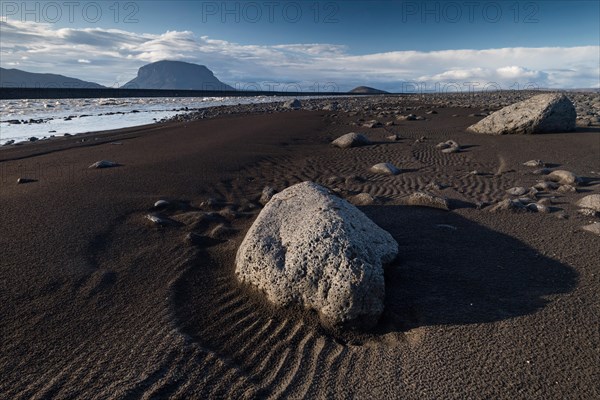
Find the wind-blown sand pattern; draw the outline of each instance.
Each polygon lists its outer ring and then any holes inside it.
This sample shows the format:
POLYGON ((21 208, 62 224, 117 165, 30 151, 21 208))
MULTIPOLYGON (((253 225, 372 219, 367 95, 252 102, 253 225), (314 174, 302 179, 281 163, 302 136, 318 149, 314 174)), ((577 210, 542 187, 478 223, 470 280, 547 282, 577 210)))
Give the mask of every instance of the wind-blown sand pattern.
MULTIPOLYGON (((0 223, 7 233, 0 238, 2 256, 0 304, 2 347, 0 354, 0 398, 405 398, 598 398, 600 282, 598 278, 599 238, 578 228, 594 219, 577 213, 577 199, 600 190, 598 129, 590 126, 571 133, 530 136, 495 137, 470 134, 464 130, 475 121, 472 108, 433 107, 439 112, 423 121, 397 121, 395 125, 369 129, 352 126, 359 119, 396 120, 365 112, 290 111, 272 114, 234 115, 91 135, 86 143, 75 137, 0 150, 3 210, 0 223), (274 308, 258 293, 239 284, 233 275, 235 252, 259 210, 259 194, 266 185, 279 189, 310 179, 347 197, 366 191, 376 198, 376 204, 359 208, 400 243, 399 257, 386 270, 386 305, 381 321, 372 332, 330 333, 321 327, 315 314, 301 310, 274 308), (509 187, 529 187, 544 178, 522 163, 541 158, 552 168, 571 170, 586 180, 577 193, 540 193, 539 198, 551 198, 551 214, 491 212, 486 204, 503 200, 509 187), (158 199, 183 201, 183 206, 162 213, 174 219, 182 212, 221 212, 222 216, 190 225, 155 226, 144 218, 158 199), (402 196, 424 189, 450 199, 451 211, 400 205, 402 196), (328 143, 351 130, 364 133, 375 145, 338 150, 328 143), (191 246, 183 240, 190 230, 207 236, 220 223, 231 228, 204 245, 191 246), (369 173, 370 166, 387 161, 401 168, 400 175, 386 176, 369 173), (444 154, 435 145, 453 139, 463 147, 459 153, 444 154), (103 159, 118 161, 119 167, 89 171, 86 166, 103 159), (38 181, 18 186, 17 177, 30 176, 38 181), (69 166, 73 172, 58 174, 56 166, 69 166), (32 173, 40 165, 46 173, 32 173), (401 140, 386 139, 396 133, 401 140)), ((410 99, 412 107, 422 106, 419 116, 432 107, 410 99)))

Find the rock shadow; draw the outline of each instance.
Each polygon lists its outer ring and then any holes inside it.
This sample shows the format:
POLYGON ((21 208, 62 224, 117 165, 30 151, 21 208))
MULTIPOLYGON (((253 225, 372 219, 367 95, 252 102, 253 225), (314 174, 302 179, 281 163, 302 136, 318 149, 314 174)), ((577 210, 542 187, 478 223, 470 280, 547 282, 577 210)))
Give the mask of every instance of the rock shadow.
POLYGON ((385 310, 375 333, 400 332, 423 326, 450 324, 468 324, 492 322, 535 313, 551 301, 545 297, 570 292, 577 285, 578 275, 571 267, 546 257, 519 240, 492 230, 456 214, 432 209, 400 206, 369 206, 360 208, 380 226, 392 234, 399 244, 399 255, 397 260, 386 268, 386 291, 385 310))

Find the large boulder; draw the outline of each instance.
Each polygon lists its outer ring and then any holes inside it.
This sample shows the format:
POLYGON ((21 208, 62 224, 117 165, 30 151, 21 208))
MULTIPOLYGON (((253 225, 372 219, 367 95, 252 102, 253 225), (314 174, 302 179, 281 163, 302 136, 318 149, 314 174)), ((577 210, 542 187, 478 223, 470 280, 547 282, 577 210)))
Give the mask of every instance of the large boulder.
POLYGON ((541 94, 524 101, 513 104, 495 112, 468 128, 472 132, 498 135, 507 134, 528 134, 571 131, 575 129, 576 113, 573 103, 563 94, 541 94))
POLYGON ((398 244, 389 233, 380 228, 358 209, 345 200, 333 195, 326 189, 312 182, 303 182, 290 187, 277 194, 267 203, 246 235, 237 253, 235 273, 240 281, 254 286, 263 292, 272 303, 279 306, 296 305, 317 311, 324 326, 331 328, 368 328, 376 324, 384 308, 385 293, 383 264, 391 262, 398 254, 398 244))

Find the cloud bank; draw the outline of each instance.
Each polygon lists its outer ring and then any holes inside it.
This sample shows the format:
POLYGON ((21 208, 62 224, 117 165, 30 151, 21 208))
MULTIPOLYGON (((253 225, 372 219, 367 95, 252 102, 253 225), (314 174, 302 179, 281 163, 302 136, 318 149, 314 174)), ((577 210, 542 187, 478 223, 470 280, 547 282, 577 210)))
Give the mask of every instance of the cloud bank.
POLYGON ((218 79, 238 88, 258 88, 264 90, 346 90, 359 85, 374 86, 391 91, 481 89, 487 88, 516 89, 528 87, 561 88, 581 88, 600 87, 600 46, 520 48, 504 48, 477 50, 463 49, 423 52, 417 51, 398 51, 354 56, 348 46, 322 43, 306 44, 245 45, 198 35, 190 31, 170 31, 160 34, 138 33, 115 29, 87 28, 76 29, 55 27, 50 24, 6 20, 0 23, 2 34, 0 57, 2 67, 22 69, 31 72, 51 72, 96 82, 108 86, 120 86, 136 76, 137 69, 144 64, 165 59, 193 62, 205 65, 215 72, 218 79))

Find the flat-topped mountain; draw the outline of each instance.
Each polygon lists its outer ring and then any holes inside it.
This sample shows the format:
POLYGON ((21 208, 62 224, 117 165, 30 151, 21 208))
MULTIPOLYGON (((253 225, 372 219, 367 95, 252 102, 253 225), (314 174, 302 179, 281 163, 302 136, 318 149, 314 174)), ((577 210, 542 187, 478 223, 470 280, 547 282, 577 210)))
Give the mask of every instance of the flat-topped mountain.
POLYGON ((388 94, 389 92, 382 90, 366 86, 359 86, 349 91, 349 93, 364 94, 388 94))
POLYGON ((96 83, 56 74, 44 73, 33 73, 17 69, 10 69, 0 68, 0 87, 13 88, 75 88, 73 89, 88 88, 99 89, 105 87, 96 83))
POLYGON ((213 72, 203 65, 184 62, 163 60, 142 66, 138 71, 137 77, 122 86, 123 88, 140 89, 165 89, 188 90, 235 90, 234 88, 220 81, 214 76, 213 72))

